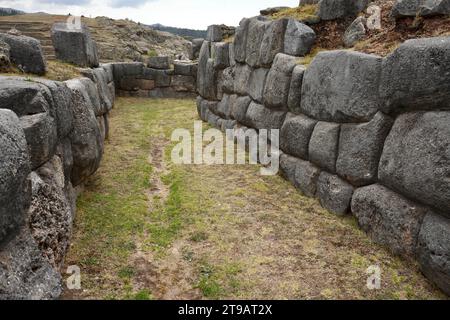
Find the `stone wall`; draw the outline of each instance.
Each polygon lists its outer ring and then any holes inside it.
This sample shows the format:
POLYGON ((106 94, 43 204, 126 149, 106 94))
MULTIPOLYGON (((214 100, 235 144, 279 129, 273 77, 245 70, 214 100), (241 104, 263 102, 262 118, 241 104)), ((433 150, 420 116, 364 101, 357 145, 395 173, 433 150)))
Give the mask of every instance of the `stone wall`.
POLYGON ((196 91, 197 63, 187 61, 185 62, 174 62, 171 68, 167 57, 154 57, 160 59, 150 59, 148 64, 138 62, 126 63, 112 63, 113 73, 116 91, 119 96, 132 97, 171 98, 179 98, 196 97, 196 91))
POLYGON ((354 214, 361 228, 376 242, 405 257, 417 259, 425 275, 446 293, 450 295, 450 37, 412 40, 407 41, 386 58, 350 51, 339 50, 319 53, 308 67, 299 64, 299 57, 308 52, 315 38, 306 27, 290 20, 268 21, 260 17, 242 20, 232 44, 206 41, 201 48, 198 71, 198 111, 201 118, 219 129, 280 129, 281 173, 307 196, 317 197, 324 208, 337 215, 354 214))
POLYGON ((86 77, 63 82, 17 77, 0 77, 0 201, 0 299, 49 299, 56 298, 62 293, 62 281, 60 272, 70 241, 73 222, 76 210, 76 197, 86 179, 98 169, 103 153, 104 141, 108 136, 108 115, 114 104, 115 93, 113 65, 106 65, 99 68, 86 70, 86 77))

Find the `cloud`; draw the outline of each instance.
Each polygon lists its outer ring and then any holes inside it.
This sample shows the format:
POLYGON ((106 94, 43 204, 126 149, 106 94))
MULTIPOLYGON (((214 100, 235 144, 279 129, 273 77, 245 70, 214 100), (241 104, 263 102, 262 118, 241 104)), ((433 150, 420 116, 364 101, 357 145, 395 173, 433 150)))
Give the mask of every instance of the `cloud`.
POLYGON ((75 5, 73 6, 81 5, 85 5, 90 3, 92 1, 90 0, 36 0, 33 2, 46 4, 63 5, 75 5))
POLYGON ((112 6, 110 7, 117 8, 128 7, 133 8, 142 6, 147 3, 157 1, 155 0, 110 0, 109 3, 112 6))

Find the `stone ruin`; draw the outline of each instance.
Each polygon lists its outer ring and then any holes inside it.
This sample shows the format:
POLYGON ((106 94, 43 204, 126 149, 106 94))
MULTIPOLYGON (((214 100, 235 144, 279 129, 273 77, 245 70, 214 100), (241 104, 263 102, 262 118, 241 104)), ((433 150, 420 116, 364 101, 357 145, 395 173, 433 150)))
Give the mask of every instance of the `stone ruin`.
MULTIPOLYGON (((105 141, 109 134, 109 115, 117 96, 162 97, 188 97, 198 92, 197 107, 200 118, 219 129, 280 129, 281 174, 306 196, 318 198, 323 207, 338 215, 353 214, 361 227, 374 241, 387 247, 396 254, 417 260, 426 276, 445 292, 450 293, 450 37, 408 40, 386 58, 351 51, 339 50, 319 53, 308 67, 299 63, 300 57, 308 54, 316 39, 313 29, 293 19, 268 20, 262 16, 243 20, 235 31, 234 42, 223 42, 224 34, 217 26, 210 26, 207 40, 194 41, 192 56, 199 55, 198 63, 167 60, 163 57, 150 58, 146 63, 128 62, 104 64, 83 71, 83 77, 63 82, 19 77, 0 77, 0 269, 0 299, 56 299, 62 292, 61 268, 69 244, 76 207, 75 200, 84 183, 100 166, 105 141)), ((17 42, 32 52, 40 51, 32 41, 2 36, 0 44, 15 62, 26 68, 32 64, 13 49, 17 42)))

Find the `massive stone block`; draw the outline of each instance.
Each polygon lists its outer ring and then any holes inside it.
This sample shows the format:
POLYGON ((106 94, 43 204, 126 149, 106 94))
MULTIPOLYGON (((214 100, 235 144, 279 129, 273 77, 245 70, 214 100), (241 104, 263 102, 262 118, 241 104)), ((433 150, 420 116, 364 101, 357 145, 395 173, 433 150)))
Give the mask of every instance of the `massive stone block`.
POLYGON ((161 70, 143 67, 142 74, 141 76, 129 76, 121 79, 126 83, 129 79, 134 79, 153 80, 154 84, 154 86, 159 87, 169 87, 171 84, 172 78, 169 74, 167 70, 161 70))
POLYGON ((338 50, 319 53, 306 71, 303 79, 301 109, 306 114, 319 120, 334 122, 356 122, 369 121, 378 112, 380 104, 378 89, 380 78, 381 63, 382 59, 377 56, 355 52, 338 50))
POLYGON ((190 60, 195 60, 199 58, 199 54, 203 43, 205 40, 201 38, 197 38, 192 40, 192 49, 190 53, 190 60))
POLYGON ((309 143, 312 133, 317 122, 316 120, 306 117, 308 116, 300 115, 296 116, 292 114, 288 114, 281 129, 280 136, 280 146, 283 151, 284 152, 302 159, 308 160, 308 153, 309 143))
POLYGON ((66 82, 72 92, 74 112, 74 128, 70 135, 72 146, 73 159, 72 180, 73 185, 77 186, 96 171, 99 167, 103 152, 103 142, 99 127, 96 118, 93 107, 89 98, 85 93, 83 84, 77 79, 66 82))
POLYGON ((235 72, 234 89, 235 92, 240 95, 247 95, 248 93, 248 88, 251 74, 252 70, 248 65, 244 64, 236 64, 234 72, 235 72))
POLYGON ((211 96, 215 96, 215 79, 214 60, 210 59, 211 55, 210 50, 210 42, 204 41, 200 52, 198 68, 197 79, 197 88, 200 95, 205 98, 211 98, 211 96))
POLYGON ((36 82, 25 81, 25 78, 11 77, 0 77, 0 108, 9 109, 15 112, 18 116, 29 115, 50 111, 49 101, 51 98, 51 94, 49 90, 36 82))
POLYGON ((25 227, 20 230, 20 234, 2 248, 0 262, 0 295, 2 299, 33 300, 58 299, 62 292, 62 280, 61 276, 50 264, 43 256, 31 234, 29 228, 25 227))
POLYGON ((233 40, 234 56, 236 61, 241 63, 245 63, 246 59, 247 34, 250 21, 250 19, 243 19, 240 23, 236 30, 234 41, 233 40))
POLYGON ((108 112, 112 109, 114 102, 114 98, 111 93, 108 87, 108 75, 104 68, 96 68, 94 69, 86 69, 82 72, 84 76, 88 78, 93 81, 97 88, 97 92, 99 97, 101 106, 104 113, 108 112))
POLYGON ((377 184, 357 189, 354 194, 352 201, 352 211, 357 219, 360 226, 376 243, 386 246, 395 254, 407 256, 413 256, 414 254, 422 221, 427 211, 427 209, 407 199, 383 186, 377 184))
MULTIPOLYGON (((69 88, 62 82, 52 81, 44 79, 36 79, 33 81, 40 83, 49 89, 51 94, 49 105, 50 103, 50 114, 55 120, 57 124, 58 136, 59 138, 63 138, 67 136, 72 129, 73 114, 72 105, 71 92, 69 88)), ((45 88, 43 92, 46 92, 45 88)))
POLYGON ((370 0, 319 0, 318 16, 323 20, 333 20, 341 18, 356 16, 359 12, 364 11, 368 4, 370 0))
POLYGON ((170 61, 168 56, 153 56, 155 57, 150 57, 147 62, 147 66, 150 68, 162 70, 165 70, 170 69, 170 61))
POLYGON ((114 81, 118 82, 124 77, 136 77, 141 75, 145 75, 144 72, 144 64, 140 62, 123 62, 121 63, 114 63, 113 66, 114 81))
POLYGON ((90 103, 96 116, 100 116, 107 112, 107 110, 103 108, 97 87, 93 81, 91 79, 87 78, 79 78, 79 83, 83 85, 84 86, 84 90, 83 94, 88 96, 89 97, 90 103))
POLYGON ((383 60, 381 77, 380 92, 380 96, 383 102, 383 111, 387 113, 396 113, 405 112, 413 110, 429 110, 450 109, 450 37, 437 37, 435 38, 409 40, 405 42, 393 53, 383 60))
POLYGON ((323 171, 320 175, 317 184, 317 194, 320 200, 321 205, 329 211, 338 215, 344 215, 348 213, 350 208, 351 200, 353 195, 354 189, 351 185, 337 176, 323 171))
POLYGON ((175 89, 175 91, 184 92, 195 92, 196 86, 196 82, 194 77, 190 76, 178 75, 174 75, 176 76, 172 76, 171 87, 175 89))
POLYGON ((262 105, 258 104, 255 102, 251 102, 248 108, 245 121, 242 123, 248 126, 257 129, 279 129, 282 127, 284 119, 285 119, 286 113, 282 111, 274 111, 266 108, 262 105))
POLYGON ((309 161, 304 161, 299 159, 296 167, 295 176, 294 182, 295 186, 301 190, 303 194, 309 197, 315 197, 317 193, 317 185, 318 179, 320 175, 321 170, 309 161))
POLYGON ((273 108, 283 109, 287 110, 287 103, 291 81, 292 73, 296 64, 296 59, 295 57, 283 54, 277 54, 273 64, 268 74, 264 90, 264 103, 266 107, 273 108))
POLYGON ((223 40, 223 36, 222 27, 219 25, 212 25, 207 27, 207 33, 206 40, 208 41, 215 42, 219 42, 223 40))
POLYGON ((300 160, 296 158, 286 154, 282 153, 280 156, 280 173, 282 177, 289 181, 293 184, 295 184, 295 176, 297 165, 300 160))
POLYGON ((309 144, 309 160, 325 170, 332 173, 336 173, 336 163, 338 152, 340 128, 339 124, 324 122, 319 122, 314 128, 309 144))
POLYGON ((261 68, 257 68, 259 69, 254 69, 251 73, 249 80, 248 87, 248 93, 252 98, 254 100, 258 102, 258 103, 262 103, 263 101, 263 95, 266 78, 269 71, 269 69, 261 68))
POLYGON ((214 68, 217 69, 224 69, 230 66, 229 51, 229 43, 221 42, 217 43, 213 43, 211 49, 211 55, 214 60, 214 68))
POLYGON ((259 65, 267 67, 270 67, 275 58, 278 53, 283 53, 285 40, 284 36, 286 31, 286 28, 288 23, 288 19, 280 19, 269 23, 265 31, 261 44, 260 52, 259 57, 259 65))
POLYGON ((252 100, 251 98, 247 96, 242 96, 244 97, 236 97, 236 99, 234 103, 231 107, 230 113, 230 117, 240 122, 240 123, 244 123, 246 118, 246 114, 249 106, 252 100))
POLYGON ((425 217, 419 236, 417 251, 417 257, 424 274, 449 296, 450 294, 450 220, 441 216, 430 213, 425 217))
POLYGON ((288 98, 288 103, 287 101, 289 111, 295 114, 301 113, 301 94, 304 74, 307 68, 303 65, 296 65, 292 73, 291 81, 290 86, 288 98))
POLYGON ((87 27, 83 25, 79 28, 75 28, 71 25, 66 23, 55 23, 52 28, 51 35, 57 59, 58 59, 84 67, 99 67, 99 61, 96 42, 91 37, 90 33, 87 27))
POLYGON ((65 194, 65 181, 63 164, 61 160, 58 156, 54 156, 49 162, 31 174, 32 188, 32 199, 29 214, 29 223, 33 237, 44 255, 54 268, 59 268, 63 262, 70 242, 73 220, 71 198, 65 194))
POLYGON ((25 221, 25 215, 30 203, 31 192, 29 180, 27 178, 30 172, 30 163, 27 142, 19 120, 16 114, 10 110, 0 109, 0 164, 0 244, 13 232, 17 230, 25 221))
POLYGON ((249 66, 254 67, 258 67, 260 62, 261 46, 262 42, 266 29, 268 25, 268 22, 259 20, 253 17, 249 23, 247 35, 246 52, 246 62, 249 66))
POLYGON ((40 75, 44 75, 46 72, 46 63, 40 42, 36 39, 22 35, 18 36, 19 35, 4 34, 0 33, 0 40, 8 44, 10 48, 9 51, 10 56, 10 60, 26 73, 32 73, 40 75))
POLYGON ((39 113, 39 114, 23 116, 20 119, 21 124, 25 134, 29 149, 31 166, 32 170, 34 170, 49 160, 55 152, 57 143, 58 142, 57 129, 55 121, 48 113, 39 113))
POLYGON ((434 208, 438 211, 450 215, 450 112, 419 112, 400 115, 397 119, 385 143, 379 169, 379 178, 382 183, 410 198, 415 199, 434 208))
POLYGON ((309 53, 314 43, 316 38, 316 34, 311 28, 304 24, 298 21, 293 19, 289 19, 284 39, 284 53, 295 56, 304 56, 309 53))
POLYGON ((235 95, 224 94, 223 99, 217 104, 217 108, 215 111, 211 110, 222 118, 229 119, 230 117, 231 111, 235 102, 237 96, 235 95))
POLYGON ((186 62, 174 62, 174 75, 178 75, 191 76, 196 77, 197 75, 197 69, 198 63, 186 62))
POLYGON ((384 142, 393 124, 393 119, 380 112, 376 114, 374 118, 369 123, 359 124, 342 124, 339 143, 339 154, 336 165, 337 173, 348 181, 357 186, 367 185, 376 182, 379 162, 383 148, 384 142))

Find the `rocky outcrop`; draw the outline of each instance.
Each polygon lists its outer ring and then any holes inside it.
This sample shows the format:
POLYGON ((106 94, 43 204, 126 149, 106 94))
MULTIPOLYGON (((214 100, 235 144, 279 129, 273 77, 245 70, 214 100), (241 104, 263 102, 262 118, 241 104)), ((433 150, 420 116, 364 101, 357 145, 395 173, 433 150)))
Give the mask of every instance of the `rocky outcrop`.
POLYGON ((84 24, 79 28, 73 25, 65 23, 56 23, 53 27, 51 33, 57 59, 83 67, 96 67, 99 65, 99 61, 96 43, 92 39, 88 29, 84 24))
POLYGON ((24 72, 40 75, 44 75, 46 72, 46 63, 40 42, 33 38, 21 35, 4 34, 0 33, 0 40, 9 45, 9 54, 11 62, 24 72))

